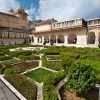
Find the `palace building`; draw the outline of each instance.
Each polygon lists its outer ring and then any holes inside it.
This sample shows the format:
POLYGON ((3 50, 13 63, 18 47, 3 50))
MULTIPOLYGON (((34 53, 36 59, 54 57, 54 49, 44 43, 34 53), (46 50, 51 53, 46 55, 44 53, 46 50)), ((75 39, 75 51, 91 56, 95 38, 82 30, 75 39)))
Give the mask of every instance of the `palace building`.
POLYGON ((20 7, 15 11, 11 8, 9 11, 10 14, 5 14, 7 13, 0 12, 0 45, 7 45, 22 44, 29 43, 33 45, 43 45, 44 41, 46 44, 46 45, 50 45, 51 41, 54 45, 61 46, 67 46, 84 47, 98 47, 98 46, 100 43, 100 18, 93 19, 87 20, 82 19, 84 18, 79 18, 66 21, 61 22, 57 22, 57 20, 51 19, 45 20, 41 20, 29 21, 28 23, 27 13, 20 7))
POLYGON ((82 18, 78 18, 76 19, 70 20, 62 22, 57 22, 57 21, 53 19, 43 20, 45 21, 41 20, 38 20, 29 22, 29 27, 32 29, 30 33, 31 33, 28 38, 29 38, 29 42, 34 45, 35 44, 43 45, 44 42, 46 42, 46 45, 50 45, 50 42, 52 42, 55 44, 53 45, 62 46, 60 45, 67 46, 84 47, 98 47, 98 44, 100 44, 100 20, 99 18, 95 19, 85 20, 82 18))
POLYGON ((10 14, 5 14, 7 13, 0 12, 0 45, 4 45, 19 44, 23 44, 27 42, 28 40, 28 24, 27 13, 25 13, 25 11, 20 7, 15 11, 11 8, 9 11, 10 14))

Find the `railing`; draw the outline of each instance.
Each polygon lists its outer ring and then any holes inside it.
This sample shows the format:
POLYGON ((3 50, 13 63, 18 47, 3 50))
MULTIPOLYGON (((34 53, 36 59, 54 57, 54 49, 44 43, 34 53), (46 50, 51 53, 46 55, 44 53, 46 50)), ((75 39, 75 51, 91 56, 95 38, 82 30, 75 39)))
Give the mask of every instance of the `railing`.
POLYGON ((100 25, 100 19, 90 19, 92 20, 87 20, 87 26, 89 26, 100 25))
POLYGON ((78 18, 78 19, 71 20, 62 22, 56 23, 51 24, 51 29, 66 28, 78 26, 83 26, 84 22, 85 22, 82 18, 78 18))

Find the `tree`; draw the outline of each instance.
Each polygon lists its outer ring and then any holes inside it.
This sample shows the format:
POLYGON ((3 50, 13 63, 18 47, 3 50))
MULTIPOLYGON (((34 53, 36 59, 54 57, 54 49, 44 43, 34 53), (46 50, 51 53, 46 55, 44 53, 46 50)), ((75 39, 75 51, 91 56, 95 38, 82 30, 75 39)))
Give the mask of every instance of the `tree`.
POLYGON ((43 44, 45 47, 46 43, 46 42, 44 42, 43 44))
POLYGON ((52 46, 54 44, 51 40, 50 45, 52 46))
POLYGON ((95 83, 95 78, 93 72, 93 70, 90 64, 89 64, 85 61, 81 61, 79 60, 73 63, 72 64, 70 68, 69 68, 67 80, 68 80, 68 88, 71 88, 76 90, 76 94, 77 93, 87 92, 87 91, 92 89, 93 87, 94 89, 95 83))

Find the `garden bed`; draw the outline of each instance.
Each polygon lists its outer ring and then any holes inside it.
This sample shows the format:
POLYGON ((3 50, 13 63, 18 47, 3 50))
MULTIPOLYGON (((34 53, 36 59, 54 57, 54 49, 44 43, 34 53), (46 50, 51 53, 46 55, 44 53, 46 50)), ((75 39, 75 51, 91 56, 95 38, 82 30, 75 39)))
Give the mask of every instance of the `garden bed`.
POLYGON ((11 66, 14 67, 21 69, 22 72, 35 68, 39 66, 39 61, 30 61, 26 62, 22 62, 11 66))
POLYGON ((12 57, 8 55, 7 56, 3 55, 1 56, 0 57, 0 61, 2 61, 12 59, 12 57))
POLYGON ((61 61, 48 61, 46 58, 46 56, 43 56, 42 59, 42 66, 47 68, 51 68, 50 69, 58 71, 62 69, 61 66, 61 61))
POLYGON ((37 100, 36 97, 36 93, 37 91, 35 83, 33 80, 29 79, 23 75, 19 74, 14 74, 16 75, 11 74, 13 75, 9 75, 5 76, 5 79, 7 79, 7 81, 11 84, 24 96, 26 96, 24 97, 28 100, 37 100))
POLYGON ((49 60, 57 60, 55 61, 60 60, 61 60, 61 57, 58 55, 48 55, 45 57, 49 60))
POLYGON ((6 66, 11 66, 12 65, 20 62, 20 60, 14 59, 9 59, 11 60, 6 60, 0 63, 3 65, 6 66))
POLYGON ((36 81, 41 83, 42 82, 43 82, 48 79, 51 75, 52 74, 53 75, 55 73, 50 71, 40 68, 39 69, 31 71, 32 72, 27 72, 25 75, 33 79, 33 80, 37 80, 36 81))
POLYGON ((75 92, 71 92, 67 90, 63 90, 65 89, 63 87, 60 91, 61 99, 64 100, 98 100, 98 98, 99 90, 97 90, 95 89, 90 91, 86 93, 81 94, 77 96, 76 97, 75 92))

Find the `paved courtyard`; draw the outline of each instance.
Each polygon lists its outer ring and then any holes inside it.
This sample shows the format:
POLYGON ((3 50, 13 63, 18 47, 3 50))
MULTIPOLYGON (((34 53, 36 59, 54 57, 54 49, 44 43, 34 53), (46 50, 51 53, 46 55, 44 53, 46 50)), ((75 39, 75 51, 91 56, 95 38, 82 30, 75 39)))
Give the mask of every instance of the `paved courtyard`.
POLYGON ((0 100, 19 100, 10 90, 0 79, 0 100))

